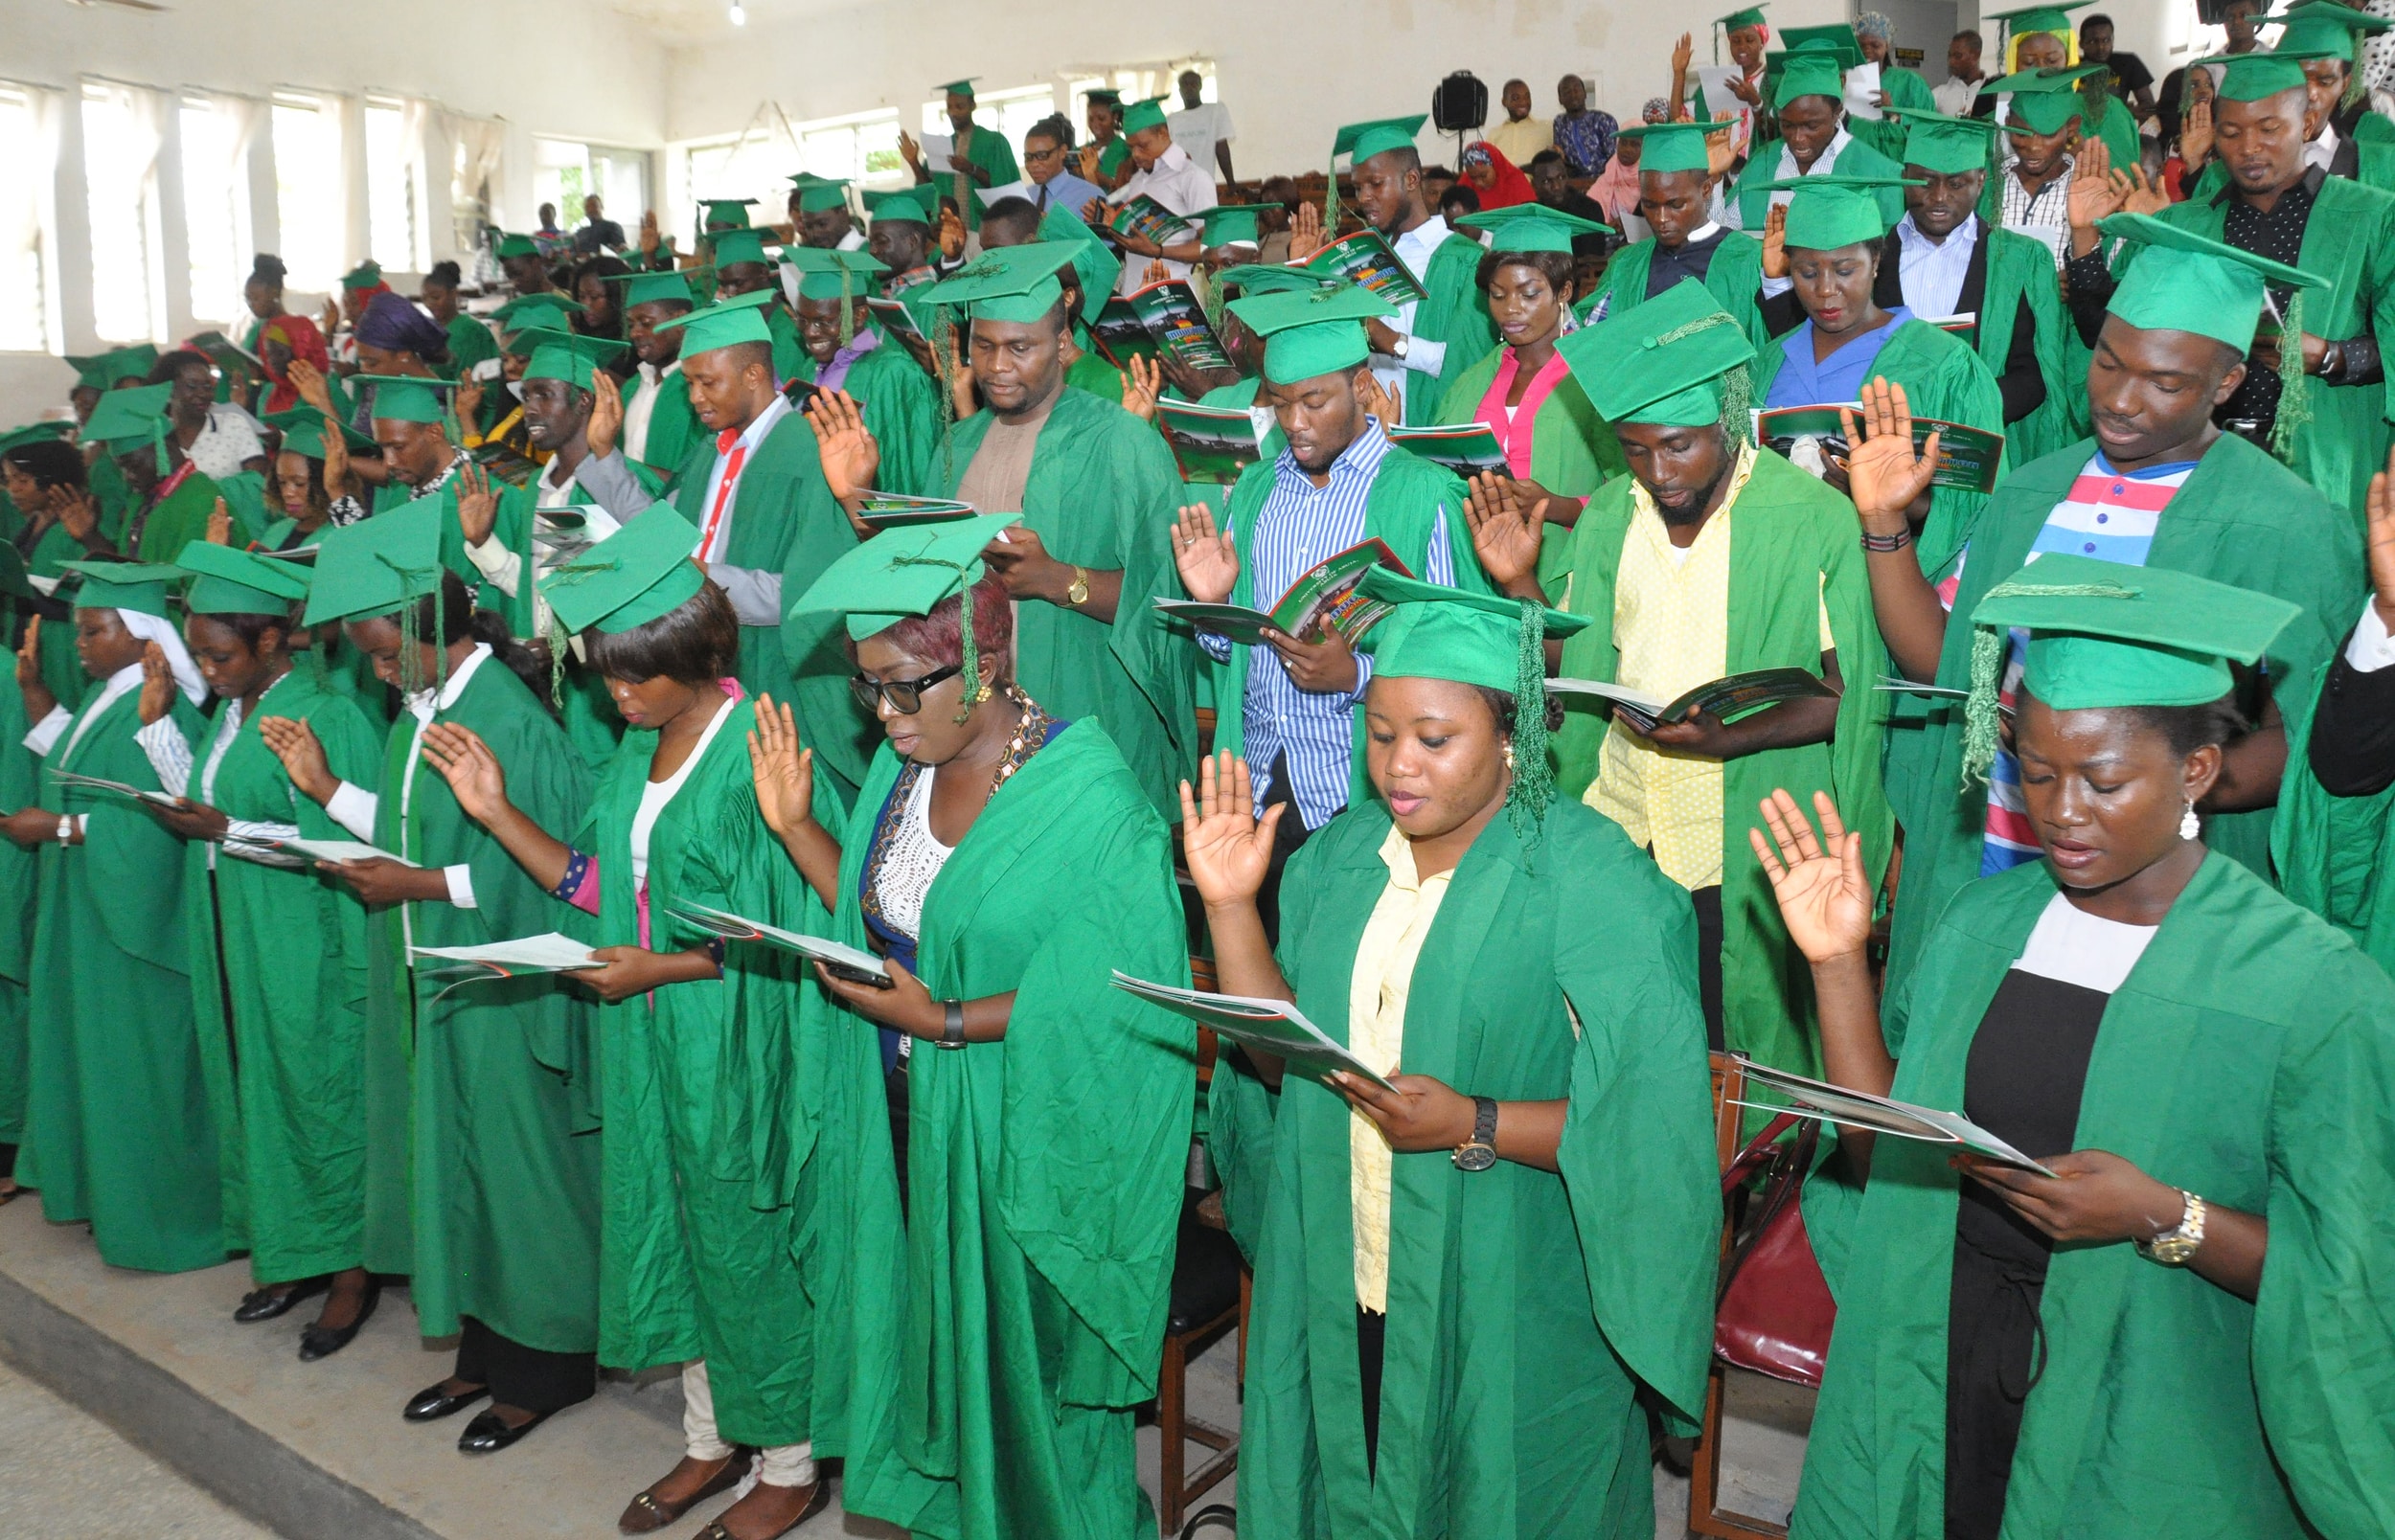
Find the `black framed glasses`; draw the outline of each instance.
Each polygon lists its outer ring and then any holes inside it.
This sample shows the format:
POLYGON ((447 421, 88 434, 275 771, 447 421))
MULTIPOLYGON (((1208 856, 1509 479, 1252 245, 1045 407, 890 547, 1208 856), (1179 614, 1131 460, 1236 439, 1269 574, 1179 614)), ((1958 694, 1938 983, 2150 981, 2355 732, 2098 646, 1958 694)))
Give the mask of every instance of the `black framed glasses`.
POLYGON ((852 676, 851 687, 855 697, 867 713, 878 714, 880 704, 885 700, 896 714, 912 715, 920 711, 924 692, 963 671, 960 664, 946 667, 914 680, 878 681, 861 673, 852 676))

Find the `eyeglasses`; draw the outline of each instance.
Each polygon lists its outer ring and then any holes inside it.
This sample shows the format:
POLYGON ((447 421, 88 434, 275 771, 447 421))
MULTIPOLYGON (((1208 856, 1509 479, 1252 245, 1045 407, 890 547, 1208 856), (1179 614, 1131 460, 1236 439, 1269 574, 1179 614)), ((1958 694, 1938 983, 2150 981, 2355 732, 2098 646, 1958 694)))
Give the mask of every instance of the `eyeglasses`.
POLYGON ((885 700, 896 714, 912 715, 921 711, 923 692, 962 672, 961 665, 944 667, 915 680, 878 681, 859 672, 850 680, 854 695, 867 713, 878 714, 880 704, 885 700))
POLYGON ((1026 147, 1023 158, 1026 163, 1042 162, 1056 158, 1062 153, 1062 146, 1053 146, 1045 150, 1034 150, 1026 147))

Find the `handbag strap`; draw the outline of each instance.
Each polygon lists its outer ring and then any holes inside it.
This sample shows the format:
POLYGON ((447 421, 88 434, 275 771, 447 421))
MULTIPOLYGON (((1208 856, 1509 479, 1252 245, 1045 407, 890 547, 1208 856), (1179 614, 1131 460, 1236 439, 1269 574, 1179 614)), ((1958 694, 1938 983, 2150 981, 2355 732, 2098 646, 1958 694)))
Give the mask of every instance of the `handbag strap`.
POLYGON ((1722 1173, 1722 1191, 1725 1198, 1742 1187, 1777 1153, 1776 1147, 1782 1136, 1798 1123, 1812 1121, 1798 1114, 1791 1112, 1778 1115, 1743 1147, 1722 1173))

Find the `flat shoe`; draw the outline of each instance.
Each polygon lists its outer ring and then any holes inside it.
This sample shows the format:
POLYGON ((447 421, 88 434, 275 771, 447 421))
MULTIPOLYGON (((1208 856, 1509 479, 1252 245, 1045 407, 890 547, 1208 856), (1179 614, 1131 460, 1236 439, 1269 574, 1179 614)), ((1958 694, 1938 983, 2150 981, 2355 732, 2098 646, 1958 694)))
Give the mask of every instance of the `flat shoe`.
POLYGON ((619 1531, 627 1534, 649 1533, 671 1526, 702 1500, 735 1486, 746 1473, 750 1461, 737 1454, 727 1460, 723 1468, 678 1504, 656 1496, 652 1487, 635 1495, 619 1520, 619 1531))
POLYGON ((402 1414, 404 1419, 413 1422, 426 1422, 446 1417, 488 1396, 490 1392, 487 1386, 453 1394, 445 1393, 441 1385, 437 1384, 422 1391, 409 1400, 402 1414))
POLYGON ((349 1345, 372 1317, 378 1303, 380 1290, 378 1284, 370 1283, 362 1299, 355 1319, 346 1326, 329 1327, 313 1324, 304 1328, 298 1351, 301 1362, 314 1362, 333 1354, 349 1345))
POLYGON ((276 1319, 287 1313, 303 1301, 330 1289, 330 1280, 325 1276, 303 1280, 281 1292, 271 1286, 259 1288, 244 1295, 232 1319, 239 1324, 255 1324, 276 1319))
MULTIPOLYGON (((780 1535, 787 1534, 822 1512, 829 1505, 831 1483, 828 1477, 820 1472, 809 1502, 799 1514, 768 1540, 777 1540, 780 1535)), ((738 1540, 718 1521, 700 1530, 694 1540, 738 1540)))
POLYGON ((484 1454, 499 1452, 517 1442, 554 1414, 538 1413, 520 1425, 510 1426, 493 1408, 479 1414, 467 1425, 456 1445, 463 1454, 484 1454))

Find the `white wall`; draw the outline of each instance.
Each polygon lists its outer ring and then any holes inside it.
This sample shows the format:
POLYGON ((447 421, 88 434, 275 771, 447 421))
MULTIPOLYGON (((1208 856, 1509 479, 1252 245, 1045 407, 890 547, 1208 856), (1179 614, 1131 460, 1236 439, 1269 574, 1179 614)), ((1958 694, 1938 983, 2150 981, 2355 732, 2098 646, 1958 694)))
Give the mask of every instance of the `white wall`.
MULTIPOLYGON (((85 74, 164 89, 194 87, 262 98, 280 87, 357 98, 367 91, 427 100, 462 114, 507 120, 509 128, 498 214, 520 224, 532 219, 533 136, 537 133, 651 150, 665 144, 666 49, 659 34, 591 0, 413 0, 401 5, 362 5, 354 0, 182 0, 173 11, 155 14, 109 5, 71 6, 57 0, 0 0, 0 78, 73 93, 85 74)), ((92 328, 88 229, 78 110, 68 110, 62 125, 54 252, 65 316, 61 351, 82 353, 103 346, 92 328)), ((72 375, 62 362, 41 354, 0 353, 0 427, 61 405, 72 375)), ((159 163, 171 336, 194 331, 180 258, 183 238, 174 116, 168 114, 169 142, 159 163)), ((264 135, 252 160, 254 233, 259 249, 275 250, 277 231, 271 147, 264 135)), ((435 250, 447 247, 445 178, 435 176, 435 250)), ((353 259, 363 254, 362 192, 350 212, 353 259)), ((630 226, 639 211, 609 211, 630 226)))

